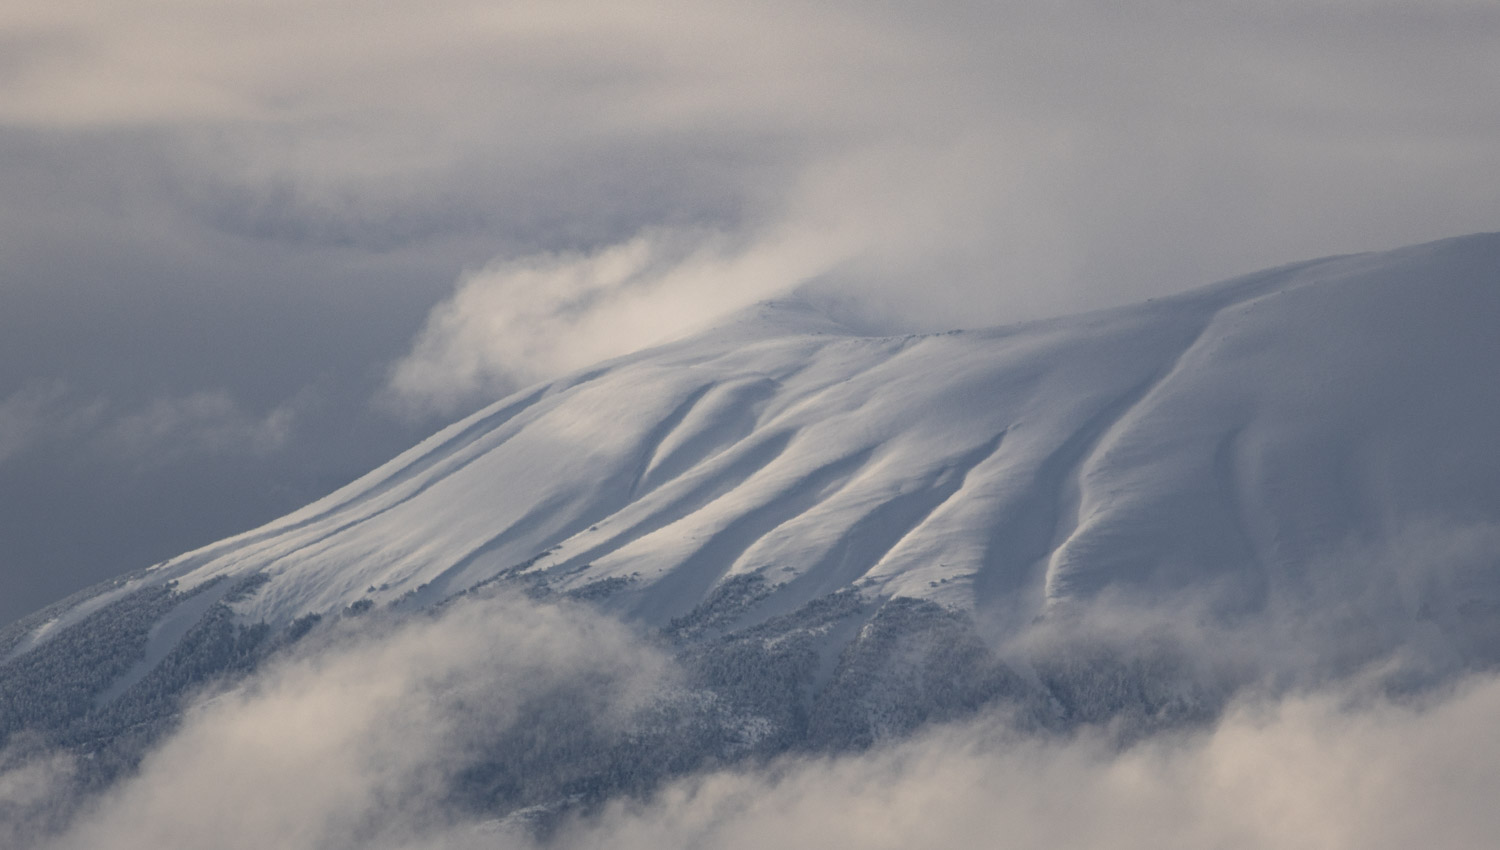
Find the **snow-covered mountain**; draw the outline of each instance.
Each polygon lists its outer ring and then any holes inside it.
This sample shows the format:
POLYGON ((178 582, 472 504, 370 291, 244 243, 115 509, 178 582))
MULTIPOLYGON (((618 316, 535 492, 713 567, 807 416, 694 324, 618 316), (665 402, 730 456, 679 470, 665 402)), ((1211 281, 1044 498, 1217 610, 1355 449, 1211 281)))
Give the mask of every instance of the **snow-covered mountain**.
POLYGON ((857 335, 794 299, 760 305, 707 332, 520 392, 472 415, 334 494, 272 524, 167 561, 71 615, 144 585, 174 581, 183 591, 218 577, 268 576, 270 582, 235 608, 245 620, 279 623, 360 603, 426 605, 502 575, 532 575, 561 590, 611 587, 609 606, 654 625, 687 613, 727 578, 759 573, 775 588, 753 615, 762 619, 847 587, 871 596, 924 598, 1005 623, 1023 623, 1063 603, 1109 590, 1146 596, 1200 587, 1223 609, 1255 609, 1282 582, 1301 580, 1338 547, 1387 537, 1432 520, 1489 521, 1500 516, 1500 379, 1500 235, 1479 235, 1378 254, 1327 259, 1271 270, 1180 296, 1082 316, 985 330, 891 337, 857 335))
POLYGON ((1200 707, 1176 691, 1077 685, 1081 673, 1011 672, 951 648, 981 633, 991 646, 1103 600, 1145 609, 1171 606, 1229 629, 1300 610, 1329 641, 1303 651, 1354 663, 1422 636, 1431 653, 1467 666, 1500 658, 1500 233, 1482 234, 1373 254, 1310 261, 1123 308, 999 328, 904 336, 861 335, 794 297, 757 306, 704 333, 518 392, 455 424, 338 492, 268 525, 181 556, 38 614, 0 637, 0 686, 29 695, 66 679, 72 688, 0 718, 12 729, 60 715, 76 740, 93 741, 161 719, 192 682, 242 668, 332 614, 419 611, 487 586, 586 600, 687 647, 740 723, 751 714, 795 739, 859 743, 887 729, 1004 694, 1044 694, 1037 711, 1088 719, 1143 703, 1153 715, 1192 715, 1200 707), (941 653, 952 679, 929 688, 916 709, 868 706, 905 699, 884 686, 900 670, 931 670, 941 653), (725 645, 775 656, 793 634, 807 639, 806 650, 728 677, 725 645), (780 716, 765 694, 785 685, 784 699, 813 706, 780 716), (895 644, 925 634, 924 650, 896 658, 895 644), (134 706, 88 727, 113 704, 134 706), (1386 622, 1413 624, 1383 637, 1386 622))

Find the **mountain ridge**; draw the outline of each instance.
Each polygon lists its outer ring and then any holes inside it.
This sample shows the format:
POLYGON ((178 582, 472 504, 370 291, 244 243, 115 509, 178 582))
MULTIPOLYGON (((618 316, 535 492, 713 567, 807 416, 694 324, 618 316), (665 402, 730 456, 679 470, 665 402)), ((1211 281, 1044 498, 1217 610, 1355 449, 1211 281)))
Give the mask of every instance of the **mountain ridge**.
POLYGON ((777 590, 761 615, 782 614, 845 587, 881 597, 912 596, 1018 625, 1069 601, 1108 592, 1148 596, 1217 584, 1215 605, 1241 611, 1265 604, 1274 583, 1345 538, 1399 531, 1400 523, 1455 512, 1454 489, 1472 496, 1475 517, 1500 514, 1500 468, 1474 448, 1483 423, 1500 419, 1500 396, 1486 385, 1482 363, 1500 361, 1488 321, 1500 327, 1500 235, 1480 234, 1401 249, 1297 263, 1137 305, 992 329, 893 336, 862 336, 794 298, 756 305, 707 332, 523 390, 454 424, 356 482, 282 519, 155 566, 116 592, 171 580, 187 590, 215 577, 269 576, 264 588, 236 609, 246 621, 278 624, 359 604, 421 607, 502 575, 545 580, 562 591, 608 580, 618 591, 604 607, 657 626, 690 611, 728 577, 766 572, 777 590), (1402 404, 1469 408, 1474 428, 1415 418, 1402 404), (1396 491, 1425 491, 1436 503, 1404 505, 1396 491), (1269 487, 1306 509, 1302 517, 1265 494, 1269 487), (1440 462, 1441 473, 1419 474, 1423 459, 1440 462), (1396 480, 1354 482, 1355 474, 1396 480))

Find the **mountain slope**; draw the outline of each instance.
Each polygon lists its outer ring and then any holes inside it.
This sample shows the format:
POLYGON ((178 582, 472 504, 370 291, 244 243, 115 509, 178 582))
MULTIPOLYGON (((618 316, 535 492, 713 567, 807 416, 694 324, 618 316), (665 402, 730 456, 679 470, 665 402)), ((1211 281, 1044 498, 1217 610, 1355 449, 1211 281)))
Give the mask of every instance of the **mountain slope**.
MULTIPOLYGON (((1279 591, 1313 580, 1321 560, 1353 542, 1387 539, 1430 521, 1490 522, 1500 514, 1500 457, 1491 444, 1500 421, 1500 235, 1478 235, 1394 251, 1304 263, 1127 308, 999 329, 897 337, 860 336, 793 300, 761 305, 704 334, 520 392, 450 427, 339 492, 264 527, 171 560, 55 621, 54 629, 138 587, 173 581, 184 592, 217 577, 270 579, 235 609, 244 621, 277 624, 358 604, 421 607, 502 575, 544 581, 555 591, 586 591, 612 610, 657 626, 690 612, 729 578, 760 574, 774 590, 743 615, 750 625, 848 587, 871 598, 912 597, 975 612, 1000 633, 1100 592, 1150 599, 1190 590, 1224 613, 1259 610, 1279 591)), ((1476 586, 1481 603, 1500 600, 1476 586)))

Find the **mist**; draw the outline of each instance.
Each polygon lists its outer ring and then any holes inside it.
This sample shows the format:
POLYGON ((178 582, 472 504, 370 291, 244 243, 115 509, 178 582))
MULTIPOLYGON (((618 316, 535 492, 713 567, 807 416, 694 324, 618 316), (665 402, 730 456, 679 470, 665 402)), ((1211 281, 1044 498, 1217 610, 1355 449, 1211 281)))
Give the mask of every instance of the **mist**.
POLYGON ((1237 704, 1211 731, 1157 737, 1121 750, 1101 735, 1089 732, 1063 741, 1019 738, 1000 721, 991 719, 949 727, 862 756, 790 761, 765 770, 714 774, 678 784, 647 804, 618 804, 600 818, 576 825, 556 846, 754 848, 781 844, 861 848, 937 847, 1300 848, 1462 847, 1482 845, 1498 823, 1488 799, 1497 779, 1492 718, 1500 692, 1493 677, 1481 677, 1428 704, 1350 703, 1334 691, 1237 704))
MULTIPOLYGON (((433 849, 544 849, 809 846, 842 847, 1278 847, 1474 847, 1500 827, 1491 799, 1500 775, 1500 735, 1492 721, 1500 707, 1500 680, 1490 672, 1461 673, 1422 691, 1371 690, 1359 675, 1279 686, 1268 673, 1285 663, 1269 654, 1212 723, 1169 726, 1144 736, 1122 736, 1117 722, 1050 731, 1031 726, 1004 704, 851 754, 801 754, 699 769, 651 790, 585 807, 535 832, 535 812, 496 819, 454 795, 468 771, 499 739, 516 738, 539 753, 567 753, 569 742, 627 737, 663 701, 712 699, 686 690, 681 670, 650 638, 586 608, 502 597, 458 600, 435 615, 344 621, 242 682, 196 696, 176 731, 150 752, 136 774, 79 807, 69 794, 70 759, 16 743, 0 762, 0 812, 10 847, 123 850, 170 846, 433 849)), ((1213 642, 1181 646, 1204 662, 1219 652, 1213 642)), ((1096 623, 1091 636, 1140 650, 1140 638, 1106 637, 1096 623)), ((560 763, 543 760, 533 767, 542 775, 560 763)))
MULTIPOLYGON (((545 748, 549 738, 624 729, 642 707, 672 686, 667 661, 620 624, 573 609, 505 599, 453 604, 438 617, 350 623, 308 639, 311 644, 235 686, 204 693, 187 709, 179 729, 146 758, 137 776, 120 783, 83 809, 66 833, 36 846, 134 848, 170 846, 287 847, 369 846, 401 841, 445 826, 457 817, 450 784, 493 742, 515 732, 545 748)), ((69 804, 67 759, 44 752, 14 755, 0 781, 0 806, 8 806, 13 834, 35 841, 69 804)))

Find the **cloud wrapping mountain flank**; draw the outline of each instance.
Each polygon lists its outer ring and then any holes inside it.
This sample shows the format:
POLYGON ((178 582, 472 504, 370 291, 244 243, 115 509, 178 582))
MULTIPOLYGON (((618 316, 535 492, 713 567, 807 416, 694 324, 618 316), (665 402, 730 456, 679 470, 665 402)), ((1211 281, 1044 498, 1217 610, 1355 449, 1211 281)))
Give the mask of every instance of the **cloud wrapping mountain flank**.
POLYGON ((812 278, 840 260, 836 239, 802 234, 736 247, 717 235, 663 232, 642 236, 588 255, 547 255, 496 263, 464 278, 452 298, 436 306, 408 355, 393 366, 388 389, 394 404, 450 414, 479 400, 503 396, 539 379, 572 371, 662 341, 783 290, 786 282, 812 278))
MULTIPOLYGON (((1500 745, 1492 720, 1500 705, 1500 683, 1487 674, 1423 696, 1398 699, 1361 694, 1347 683, 1274 695, 1249 691, 1210 727, 1162 733, 1124 746, 1101 727, 1055 736, 1023 732, 1004 711, 932 729, 909 740, 891 740, 863 754, 783 757, 773 762, 687 776, 644 798, 614 801, 595 813, 565 821, 545 839, 530 837, 523 818, 497 822, 456 805, 451 784, 485 745, 518 724, 540 724, 539 744, 578 725, 619 731, 681 678, 664 658, 625 630, 590 612, 502 599, 460 602, 436 619, 350 630, 319 648, 284 660, 231 690, 200 699, 179 730, 144 761, 141 771, 85 810, 64 835, 21 846, 115 850, 177 846, 321 848, 747 848, 785 842, 833 847, 998 846, 1309 848, 1462 847, 1481 845, 1499 824, 1491 802, 1500 745)), ((46 813, 47 774, 66 767, 39 755, 0 774, 0 811, 46 813)))
POLYGON ((1020 741, 998 724, 966 724, 859 757, 786 763, 771 771, 724 774, 688 781, 647 805, 620 804, 599 821, 577 828, 559 846, 632 848, 663 847, 750 848, 782 843, 844 848, 959 847, 1200 848, 1339 848, 1464 847, 1484 844, 1498 823, 1489 800, 1497 775, 1492 718, 1500 693, 1493 679, 1483 678, 1437 704, 1415 707, 1380 704, 1348 705, 1334 692, 1239 707, 1209 732, 1155 739, 1122 751, 1091 735, 1060 741, 1020 741))
MULTIPOLYGON (((567 706, 584 723, 617 729, 668 683, 665 661, 613 622, 572 611, 500 600, 481 604, 458 604, 440 618, 343 632, 333 643, 286 660, 230 691, 209 695, 188 711, 182 728, 145 761, 140 774, 107 795, 63 837, 45 846, 133 848, 211 844, 224 847, 306 847, 363 846, 442 826, 454 807, 447 783, 469 765, 478 747, 519 723, 538 723, 534 705, 567 706)), ((554 714, 540 718, 554 734, 566 734, 566 719, 554 714)), ((36 781, 20 774, 6 777, 7 785, 36 781)))

